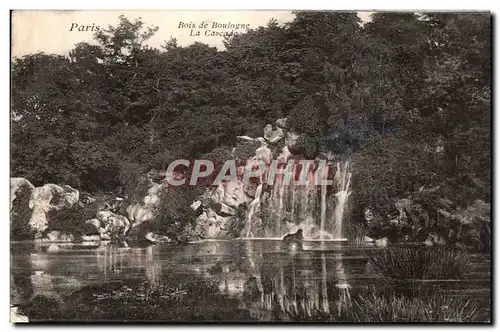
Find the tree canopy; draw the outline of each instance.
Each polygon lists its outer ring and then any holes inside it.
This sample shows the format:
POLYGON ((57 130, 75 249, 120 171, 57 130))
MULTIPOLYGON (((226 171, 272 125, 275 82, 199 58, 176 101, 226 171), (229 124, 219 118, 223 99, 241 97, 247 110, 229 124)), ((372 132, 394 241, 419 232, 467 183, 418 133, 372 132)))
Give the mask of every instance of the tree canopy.
POLYGON ((443 13, 375 13, 370 22, 362 25, 356 13, 334 12, 296 12, 293 22, 280 25, 273 19, 265 26, 225 40, 226 49, 222 51, 199 42, 182 48, 173 37, 160 49, 148 47, 145 43, 159 28, 148 27, 145 22, 121 17, 118 25, 98 32, 95 36, 96 44, 81 43, 76 45, 67 56, 39 53, 16 58, 12 61, 11 156, 11 175, 25 177, 38 186, 48 182, 68 184, 90 192, 104 191, 122 194, 129 190, 131 177, 165 165, 172 158, 197 158, 221 147, 236 145, 236 135, 253 134, 280 117, 287 117, 293 130, 337 153, 350 153, 354 164, 354 201, 388 206, 391 199, 425 186, 459 183, 465 176, 490 184, 490 117, 491 111, 490 68, 490 16, 485 14, 443 13))

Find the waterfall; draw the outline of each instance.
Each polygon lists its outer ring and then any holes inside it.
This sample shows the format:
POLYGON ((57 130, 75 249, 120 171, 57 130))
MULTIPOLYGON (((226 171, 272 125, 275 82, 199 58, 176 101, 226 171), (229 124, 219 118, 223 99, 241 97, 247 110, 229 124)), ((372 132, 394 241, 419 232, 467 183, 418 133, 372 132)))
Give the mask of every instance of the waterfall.
POLYGON ((254 223, 253 220, 255 213, 256 212, 260 210, 260 201, 262 190, 262 184, 259 184, 256 190, 254 199, 249 205, 249 209, 247 217, 247 226, 246 237, 250 237, 254 235, 252 231, 254 223))
POLYGON ((348 170, 348 164, 347 161, 342 169, 340 163, 337 163, 337 168, 334 179, 334 185, 337 191, 334 195, 335 199, 335 205, 333 225, 331 227, 332 231, 332 235, 336 238, 340 238, 342 235, 342 221, 344 213, 350 193, 349 190, 351 174, 348 170))
MULTIPOLYGON (((315 182, 315 177, 320 180, 326 180, 328 176, 328 167, 322 167, 326 164, 332 167, 328 161, 316 159, 315 164, 299 167, 299 163, 295 163, 288 173, 277 175, 272 182, 269 200, 260 198, 263 189, 261 183, 257 189, 255 197, 249 205, 246 220, 246 229, 244 233, 246 237, 257 237, 262 236, 270 238, 280 238, 289 233, 293 233, 301 228, 305 238, 319 240, 342 239, 342 225, 350 194, 351 175, 348 162, 337 162, 334 176, 329 185, 315 182), (261 204, 265 204, 266 210, 271 212, 263 218, 264 230, 257 233, 255 226, 255 219, 260 217, 261 204), (301 183, 305 178, 307 183, 301 183)), ((292 156, 285 148, 278 158, 282 169, 292 156)), ((335 158, 330 154, 330 159, 335 158)))
POLYGON ((320 225, 320 229, 321 231, 325 231, 326 211, 326 193, 327 189, 325 185, 322 185, 321 188, 321 204, 320 209, 321 207, 320 225))

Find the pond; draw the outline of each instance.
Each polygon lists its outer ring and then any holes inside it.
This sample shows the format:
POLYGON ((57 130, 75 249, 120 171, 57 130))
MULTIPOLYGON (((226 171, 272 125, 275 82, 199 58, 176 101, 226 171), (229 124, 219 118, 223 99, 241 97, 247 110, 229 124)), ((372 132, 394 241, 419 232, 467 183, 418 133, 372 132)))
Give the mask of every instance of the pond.
MULTIPOLYGON (((476 321, 485 322, 490 320, 490 257, 486 255, 460 255, 464 263, 453 256, 450 263, 459 271, 455 274, 437 276, 431 273, 440 263, 427 267, 427 261, 412 262, 415 258, 398 258, 420 247, 414 246, 379 248, 367 245, 355 247, 336 242, 313 242, 289 243, 273 240, 218 240, 179 245, 165 244, 142 247, 123 247, 107 244, 91 243, 69 244, 21 242, 11 244, 11 302, 27 315, 30 321, 169 321, 268 322, 291 321, 369 322, 386 321, 476 321), (410 273, 418 263, 428 272, 421 275, 410 273), (390 261, 391 267, 379 269, 380 257, 390 261)), ((437 256, 441 251, 434 248, 424 248, 437 256)))

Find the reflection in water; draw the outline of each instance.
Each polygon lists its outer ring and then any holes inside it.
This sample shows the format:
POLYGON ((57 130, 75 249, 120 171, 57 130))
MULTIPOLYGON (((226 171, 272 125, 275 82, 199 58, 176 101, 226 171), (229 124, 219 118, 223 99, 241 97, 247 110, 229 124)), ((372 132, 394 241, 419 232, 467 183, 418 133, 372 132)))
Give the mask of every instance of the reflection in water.
MULTIPOLYGON (((330 255, 321 251, 299 251, 292 254, 288 252, 282 252, 265 254, 260 271, 260 278, 262 282, 262 292, 261 305, 254 304, 253 308, 262 307, 263 311, 275 312, 283 319, 291 317, 295 318, 300 316, 311 317, 319 313, 330 314, 330 301, 334 299, 338 306, 340 316, 340 308, 349 307, 350 303, 349 285, 343 263, 341 254, 330 255)), ((244 300, 258 301, 256 297, 244 300)), ((248 279, 246 285, 251 282, 253 277, 248 279)), ((246 292, 242 295, 245 299, 246 292)))
POLYGON ((367 249, 343 247, 339 244, 314 242, 298 243, 284 243, 280 241, 253 241, 231 241, 207 242, 184 245, 157 245, 140 248, 131 247, 127 248, 109 245, 33 245, 13 248, 12 257, 12 275, 11 282, 13 303, 26 303, 38 294, 60 300, 87 285, 118 281, 142 280, 152 284, 170 284, 199 280, 212 280, 218 282, 220 293, 238 301, 240 309, 248 310, 251 316, 260 320, 290 320, 340 316, 343 310, 351 308, 351 285, 358 290, 369 283, 376 286, 378 276, 370 275, 365 269, 367 249))

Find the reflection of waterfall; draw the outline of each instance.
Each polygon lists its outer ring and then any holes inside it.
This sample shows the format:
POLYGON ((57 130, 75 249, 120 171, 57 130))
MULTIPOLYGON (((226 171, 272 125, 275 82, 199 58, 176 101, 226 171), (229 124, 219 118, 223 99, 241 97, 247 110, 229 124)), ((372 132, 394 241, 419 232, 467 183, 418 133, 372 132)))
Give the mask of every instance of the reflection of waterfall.
POLYGON ((289 164, 283 163, 279 165, 279 171, 274 179, 269 179, 269 183, 272 187, 269 201, 261 200, 262 184, 258 188, 254 199, 250 204, 246 220, 246 228, 244 233, 246 237, 282 237, 288 233, 296 232, 299 228, 303 230, 304 238, 309 239, 340 239, 342 235, 342 224, 350 193, 350 175, 348 162, 343 163, 337 162, 334 178, 327 184, 322 182, 328 180, 328 168, 332 166, 325 159, 307 163, 303 162, 297 162, 289 164), (263 218, 264 231, 258 231, 255 226, 258 217, 263 218), (261 204, 263 209, 269 212, 260 217, 261 204))
POLYGON ((323 252, 291 257, 273 256, 262 264, 261 276, 263 287, 263 310, 272 311, 282 319, 299 319, 334 315, 338 316, 342 315, 341 310, 349 309, 351 302, 347 277, 341 254, 332 255, 323 252))
POLYGON ((323 252, 321 255, 321 274, 322 304, 322 311, 326 313, 330 313, 328 300, 327 281, 327 275, 326 262, 325 255, 323 252))

